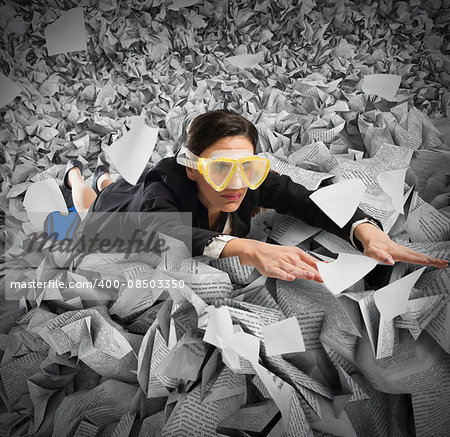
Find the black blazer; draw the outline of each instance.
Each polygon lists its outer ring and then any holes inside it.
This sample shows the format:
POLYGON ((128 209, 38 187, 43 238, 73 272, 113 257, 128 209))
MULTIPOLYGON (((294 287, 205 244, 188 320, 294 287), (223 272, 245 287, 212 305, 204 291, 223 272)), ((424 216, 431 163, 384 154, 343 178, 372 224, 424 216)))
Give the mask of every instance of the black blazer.
MULTIPOLYGON (((212 237, 219 235, 226 219, 226 214, 216 231, 209 229, 208 210, 199 200, 196 185, 187 176, 185 167, 177 163, 175 157, 162 159, 152 169, 142 176, 136 185, 132 186, 122 179, 110 185, 102 191, 91 207, 91 211, 115 211, 192 212, 192 256, 201 255, 206 245, 212 237)), ((231 234, 241 238, 249 234, 252 214, 257 206, 274 209, 281 214, 286 214, 297 218, 312 226, 319 227, 335 234, 349 242, 350 227, 354 222, 368 216, 358 208, 353 216, 341 230, 308 196, 313 192, 296 183, 288 176, 270 172, 265 181, 255 190, 248 189, 246 195, 238 209, 231 214, 231 234)), ((182 226, 178 234, 183 235, 182 226)))

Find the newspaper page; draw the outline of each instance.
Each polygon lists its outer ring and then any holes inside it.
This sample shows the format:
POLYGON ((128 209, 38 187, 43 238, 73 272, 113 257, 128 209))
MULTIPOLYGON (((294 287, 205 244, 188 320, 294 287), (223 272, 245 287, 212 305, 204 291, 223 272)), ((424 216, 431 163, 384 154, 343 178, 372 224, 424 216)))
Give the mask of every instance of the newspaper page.
POLYGON ((302 185, 309 190, 314 190, 318 189, 323 180, 333 177, 333 174, 310 171, 297 166, 293 165, 277 156, 265 152, 263 155, 271 161, 271 168, 281 174, 289 175, 293 181, 302 185))
POLYGON ((210 264, 214 267, 225 272, 229 275, 231 282, 235 284, 247 284, 248 279, 254 270, 254 267, 249 265, 241 265, 239 261, 239 257, 235 256, 233 257, 221 258, 211 261, 210 264))
POLYGON ((286 245, 295 246, 306 240, 320 231, 320 229, 308 225, 300 220, 293 217, 282 215, 278 215, 274 222, 272 232, 268 235, 271 239, 282 245, 286 245))

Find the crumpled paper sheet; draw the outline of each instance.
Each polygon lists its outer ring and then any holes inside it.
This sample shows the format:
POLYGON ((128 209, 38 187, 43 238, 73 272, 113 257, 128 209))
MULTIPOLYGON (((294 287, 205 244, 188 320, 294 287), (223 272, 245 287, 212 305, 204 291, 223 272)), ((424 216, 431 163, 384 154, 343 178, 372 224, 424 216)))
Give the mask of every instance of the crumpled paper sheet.
MULTIPOLYGON (((76 4, 84 10, 88 50, 48 57, 44 40, 45 28, 71 6, 60 0, 55 0, 44 5, 8 3, 0 7, 2 72, 20 87, 20 96, 0 109, 1 177, 0 204, 18 220, 17 239, 24 240, 27 227, 19 224, 28 220, 21 201, 30 181, 61 177, 67 159, 79 157, 86 165, 84 174, 87 179, 97 164, 100 153, 129 129, 131 117, 145 113, 148 125, 161 128, 149 165, 173 154, 185 138, 186 127, 197 114, 224 106, 243 114, 255 123, 260 134, 260 150, 286 157, 319 139, 341 160, 350 148, 373 158, 381 141, 417 151, 410 168, 417 173, 418 207, 424 199, 449 218, 448 175, 450 96, 450 61, 445 52, 448 45, 449 5, 447 0, 391 2, 311 1, 266 1, 250 3, 234 1, 188 1, 136 0, 128 2, 85 0, 76 4), (398 103, 364 95, 360 88, 364 75, 385 73, 402 75, 398 103), (226 61, 230 56, 263 54, 255 68, 240 69, 226 61)), ((3 395, 2 432, 31 433, 37 420, 44 424, 39 435, 49 435, 58 402, 73 392, 95 389, 101 383, 98 375, 83 363, 68 357, 55 358, 53 348, 28 340, 24 322, 15 323, 34 303, 3 301, 0 317, 2 361, 19 360, 25 371, 16 372, 23 396, 20 400, 3 395), (46 357, 53 367, 44 379, 54 372, 72 375, 55 386, 59 394, 43 420, 31 406, 36 394, 27 399, 27 378, 46 370, 46 357)), ((390 417, 399 416, 400 398, 376 390, 338 352, 326 347, 331 360, 345 369, 370 397, 374 406, 388 405, 390 417)), ((365 414, 363 401, 348 404, 347 413, 357 432, 377 432, 374 419, 365 414)), ((164 408, 164 404, 149 406, 142 417, 151 429, 165 424, 157 412, 164 408)), ((429 295, 434 283, 448 280, 448 275, 429 273, 417 287, 423 291, 416 297, 429 295)), ((82 423, 101 429, 104 411, 82 423)), ((430 333, 443 346, 438 324, 427 321, 430 333)), ((394 237, 408 244, 406 228, 399 226, 394 237)), ((302 397, 300 401, 312 424, 315 413, 302 397)), ((73 310, 72 304, 57 303, 53 311, 73 310)), ((449 304, 436 310, 441 320, 449 304)), ((396 275, 408 273, 398 266, 396 275)), ((423 435, 427 435, 421 423, 417 424, 423 435)), ((123 415, 117 410, 116 425, 123 415)), ((267 298, 265 305, 278 305, 267 298)), ((1 265, 2 275, 10 265, 1 265)), ((144 325, 150 327, 152 317, 144 325)))

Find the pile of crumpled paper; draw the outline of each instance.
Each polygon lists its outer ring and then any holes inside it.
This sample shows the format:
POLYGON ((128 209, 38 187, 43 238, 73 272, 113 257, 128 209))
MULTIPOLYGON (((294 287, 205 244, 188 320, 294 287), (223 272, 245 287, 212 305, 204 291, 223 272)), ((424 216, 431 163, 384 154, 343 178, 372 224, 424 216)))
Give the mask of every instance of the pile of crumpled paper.
MULTIPOLYGON (((182 244, 160 257, 87 256, 69 268, 62 269, 64 254, 48 248, 26 254, 33 228, 23 202, 28 189, 39 182, 61 179, 68 158, 83 161, 87 181, 106 151, 129 131, 137 116, 159 132, 146 168, 173 154, 183 142, 189 121, 205 111, 227 107, 254 122, 260 135, 258 151, 271 159, 272 168, 315 191, 325 179, 336 183, 357 178, 367 186, 359 207, 380 221, 393 240, 434 257, 450 259, 450 59, 448 55, 450 15, 448 0, 418 1, 209 1, 205 0, 68 2, 54 0, 45 4, 7 2, 0 8, 1 46, 0 171, 4 261, 1 266, 3 296, 0 311, 0 435, 9 436, 396 436, 441 436, 450 435, 450 271, 399 263, 392 267, 380 267, 337 294, 325 285, 297 279, 290 283, 265 277, 234 259, 190 258, 182 244), (389 292, 394 306, 395 290, 411 280, 403 310, 387 318, 376 297, 389 292), (95 281, 98 286, 79 289, 30 286, 29 281, 52 280, 95 281), (398 179, 395 190, 384 182, 393 174, 398 179), (10 281, 23 282, 14 290, 10 281)), ((335 235, 319 230, 306 233, 302 222, 267 209, 253 218, 251 238, 298 246, 328 261, 361 254, 335 235)), ((113 178, 120 175, 120 166, 112 165, 113 178)))

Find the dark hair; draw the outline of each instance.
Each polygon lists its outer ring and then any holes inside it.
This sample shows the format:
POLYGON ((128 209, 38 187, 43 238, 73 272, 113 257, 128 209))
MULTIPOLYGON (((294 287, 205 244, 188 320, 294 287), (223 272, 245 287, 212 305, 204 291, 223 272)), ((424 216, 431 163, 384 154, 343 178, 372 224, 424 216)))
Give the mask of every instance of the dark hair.
POLYGON ((186 148, 197 156, 214 143, 224 137, 231 136, 244 136, 251 142, 255 151, 258 140, 258 133, 254 124, 238 114, 229 110, 223 109, 208 112, 196 117, 192 122, 189 127, 186 140, 186 148))

